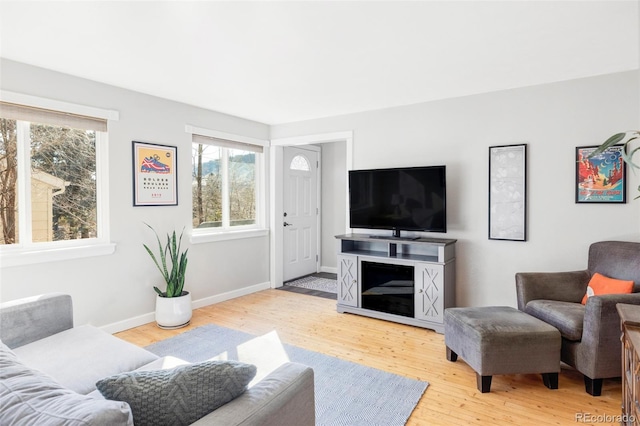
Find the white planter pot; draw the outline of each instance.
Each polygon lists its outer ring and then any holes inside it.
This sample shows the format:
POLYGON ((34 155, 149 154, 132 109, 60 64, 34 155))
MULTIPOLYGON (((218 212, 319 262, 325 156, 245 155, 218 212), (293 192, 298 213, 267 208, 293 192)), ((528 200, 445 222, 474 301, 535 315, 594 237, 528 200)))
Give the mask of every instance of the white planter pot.
POLYGON ((156 300, 156 309, 155 316, 157 324, 160 328, 169 329, 174 329, 183 327, 189 324, 192 314, 192 307, 191 296, 189 292, 183 291, 183 296, 168 298, 157 295, 156 300))

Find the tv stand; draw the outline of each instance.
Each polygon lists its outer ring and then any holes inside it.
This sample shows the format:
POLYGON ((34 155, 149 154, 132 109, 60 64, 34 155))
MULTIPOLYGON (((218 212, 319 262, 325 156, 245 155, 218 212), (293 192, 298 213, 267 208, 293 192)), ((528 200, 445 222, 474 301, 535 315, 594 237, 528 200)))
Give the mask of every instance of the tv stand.
POLYGON ((455 239, 420 238, 415 239, 399 238, 395 236, 373 236, 362 234, 347 234, 335 236, 339 240, 338 263, 338 284, 337 311, 343 313, 352 313, 432 329, 440 333, 444 333, 444 309, 455 305, 455 239))

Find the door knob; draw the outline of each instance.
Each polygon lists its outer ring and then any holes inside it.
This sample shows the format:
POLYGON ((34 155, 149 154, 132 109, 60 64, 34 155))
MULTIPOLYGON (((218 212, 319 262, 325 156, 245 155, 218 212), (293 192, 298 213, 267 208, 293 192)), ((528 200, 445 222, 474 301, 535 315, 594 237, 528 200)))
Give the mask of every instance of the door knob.
POLYGON ((291 226, 293 225, 286 222, 284 222, 283 225, 283 226, 287 227, 285 226, 291 226))

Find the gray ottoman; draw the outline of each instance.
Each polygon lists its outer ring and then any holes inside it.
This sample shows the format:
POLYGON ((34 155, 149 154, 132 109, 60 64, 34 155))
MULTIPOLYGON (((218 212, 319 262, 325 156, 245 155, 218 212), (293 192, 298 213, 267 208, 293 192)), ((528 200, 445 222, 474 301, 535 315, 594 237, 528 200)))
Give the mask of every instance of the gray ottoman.
POLYGON ((519 310, 509 307, 474 307, 472 308, 447 308, 444 313, 445 341, 448 361, 455 362, 460 355, 476 373, 478 389, 484 393, 489 392, 493 374, 522 374, 541 373, 545 385, 550 389, 557 389, 560 366, 561 336, 556 328, 519 310))

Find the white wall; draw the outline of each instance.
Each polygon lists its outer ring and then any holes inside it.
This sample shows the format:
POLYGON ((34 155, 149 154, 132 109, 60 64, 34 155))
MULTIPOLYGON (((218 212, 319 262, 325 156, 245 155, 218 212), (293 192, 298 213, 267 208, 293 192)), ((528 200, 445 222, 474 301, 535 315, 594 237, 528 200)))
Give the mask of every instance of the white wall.
POLYGON ((551 84, 302 122, 271 126, 271 138, 281 138, 331 132, 353 130, 353 160, 355 169, 446 164, 448 187, 448 233, 430 236, 457 239, 457 304, 463 306, 502 305, 516 306, 514 274, 519 271, 555 271, 585 269, 589 243, 609 239, 640 240, 640 201, 631 201, 640 182, 640 173, 629 173, 630 181, 627 205, 595 205, 575 204, 575 148, 579 146, 598 145, 612 134, 623 130, 640 129, 639 73, 635 71, 551 84), (488 146, 528 143, 528 181, 529 241, 521 242, 487 240, 488 212, 488 146))
MULTIPOLYGON (((74 298, 76 324, 90 323, 113 330, 153 320, 154 298, 152 287, 161 280, 141 245, 154 240, 142 222, 147 221, 163 232, 190 224, 191 216, 190 179, 186 173, 179 181, 179 207, 132 207, 131 140, 138 140, 178 146, 179 170, 190 170, 190 138, 184 130, 185 124, 263 139, 354 130, 353 153, 354 168, 447 164, 448 171, 449 233, 431 236, 457 238, 457 301, 459 305, 515 305, 514 272, 525 271, 583 269, 586 265, 586 249, 591 242, 606 239, 640 240, 640 201, 630 201, 625 205, 578 205, 574 203, 575 146, 598 144, 616 131, 640 128, 640 88, 638 71, 559 83, 271 127, 226 115, 1 59, 0 89, 118 111, 121 119, 109 126, 111 240, 118 245, 113 255, 0 269, 0 299, 4 301, 51 291, 70 293, 74 298), (489 146, 525 142, 529 144, 529 242, 492 241, 487 239, 487 162, 489 146)), ((267 286, 269 279, 269 239, 260 238, 191 245, 188 286, 196 301, 207 303, 267 286)), ((322 171, 327 177, 335 174, 336 181, 324 182, 323 199, 323 266, 332 267, 333 235, 344 231, 345 199, 339 196, 340 178, 341 142, 323 150, 323 165, 336 160, 336 168, 322 171)), ((636 195, 640 174, 630 173, 629 200, 636 195)))
MULTIPOLYGON (((155 243, 153 235, 143 222, 152 224, 161 235, 174 229, 191 228, 191 148, 190 135, 185 132, 185 124, 266 140, 269 136, 269 127, 263 124, 170 101, 2 59, 0 89, 89 106, 120 111, 120 120, 109 124, 109 167, 111 239, 118 245, 113 255, 18 267, 1 267, 0 300, 4 301, 46 292, 63 292, 73 295, 76 324, 90 323, 116 330, 153 320, 155 297, 152 285, 163 287, 161 276, 142 247, 143 243, 155 243), (179 206, 151 207, 132 207, 132 145, 133 140, 178 146, 179 206)), ((186 237, 190 255, 187 273, 187 287, 197 304, 209 303, 269 285, 269 252, 268 237, 190 245, 186 237)), ((124 66, 121 72, 132 72, 124 66)))
POLYGON ((336 242, 335 235, 344 234, 346 227, 346 202, 345 189, 347 185, 346 162, 346 142, 334 142, 320 144, 322 160, 321 167, 322 192, 321 201, 321 270, 327 272, 337 272, 336 242))

